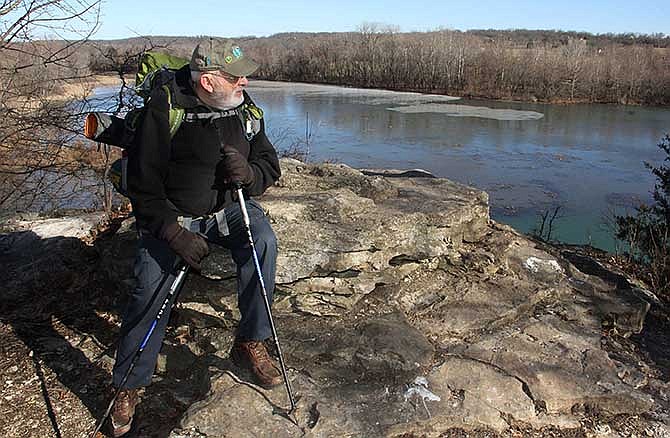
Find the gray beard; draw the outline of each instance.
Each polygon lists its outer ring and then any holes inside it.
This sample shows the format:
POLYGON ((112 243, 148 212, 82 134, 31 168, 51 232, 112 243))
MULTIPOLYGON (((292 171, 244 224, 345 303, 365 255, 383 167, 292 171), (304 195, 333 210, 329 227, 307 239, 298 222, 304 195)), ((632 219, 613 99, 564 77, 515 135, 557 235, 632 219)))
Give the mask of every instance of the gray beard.
POLYGON ((242 104, 244 100, 244 96, 243 95, 238 98, 233 95, 227 96, 228 97, 209 95, 208 98, 209 102, 205 102, 209 105, 217 109, 223 110, 227 110, 235 108, 242 104))

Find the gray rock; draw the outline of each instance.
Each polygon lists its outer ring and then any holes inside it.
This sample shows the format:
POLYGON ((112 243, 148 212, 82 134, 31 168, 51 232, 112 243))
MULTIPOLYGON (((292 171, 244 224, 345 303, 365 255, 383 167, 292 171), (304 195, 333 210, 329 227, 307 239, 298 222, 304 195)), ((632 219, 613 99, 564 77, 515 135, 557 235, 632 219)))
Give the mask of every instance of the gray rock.
POLYGON ((182 420, 180 430, 172 432, 171 437, 175 438, 181 436, 205 436, 209 438, 224 437, 257 437, 262 436, 285 437, 297 437, 302 435, 301 429, 283 416, 274 414, 276 408, 267 397, 262 389, 241 383, 235 378, 227 373, 213 380, 211 395, 203 401, 197 402, 189 409, 182 420), (193 431, 197 431, 200 435, 192 435, 193 431))
MULTIPOLYGON (((355 270, 378 271, 387 268, 392 259, 401 256, 419 260, 445 253, 451 247, 460 245, 463 240, 477 240, 483 235, 488 219, 488 199, 485 193, 443 179, 429 178, 384 178, 380 176, 366 176, 361 172, 343 165, 325 165, 315 166, 293 161, 282 161, 284 175, 280 185, 269 190, 262 203, 272 221, 279 243, 279 255, 277 277, 278 283, 289 283, 315 276, 325 276, 355 270)), ((226 264, 215 254, 207 261, 217 268, 226 264)))
POLYGON ((433 353, 433 347, 420 332, 408 324, 402 314, 390 314, 361 324, 358 329, 360 335, 355 338, 358 342, 358 347, 353 357, 366 375, 370 377, 377 375, 380 380, 395 378, 409 377, 412 373, 417 373, 420 367, 425 367, 430 363, 433 353))
POLYGON ((489 364, 469 359, 449 358, 446 362, 432 372, 428 377, 437 394, 445 394, 442 406, 437 406, 435 411, 441 413, 432 418, 432 423, 440 423, 439 415, 446 412, 451 417, 459 417, 466 424, 490 427, 500 431, 506 429, 508 425, 503 418, 503 414, 522 421, 529 421, 536 416, 533 400, 524 391, 523 384, 520 380, 489 364), (462 396, 458 403, 450 403, 450 399, 446 395, 451 392, 462 396))

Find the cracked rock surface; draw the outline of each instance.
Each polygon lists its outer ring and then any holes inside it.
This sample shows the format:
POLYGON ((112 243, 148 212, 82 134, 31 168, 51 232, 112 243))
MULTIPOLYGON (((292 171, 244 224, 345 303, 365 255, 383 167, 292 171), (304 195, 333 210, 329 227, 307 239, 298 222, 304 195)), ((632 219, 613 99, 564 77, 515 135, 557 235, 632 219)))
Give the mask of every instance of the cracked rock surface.
MULTIPOLYGON (((579 427, 579 409, 594 408, 613 413, 645 413, 655 405, 652 396, 618 378, 618 366, 600 346, 603 321, 615 313, 629 334, 641 328, 649 303, 623 286, 593 278, 510 229, 490 222, 486 194, 440 178, 398 176, 377 171, 359 171, 340 165, 310 165, 284 161, 282 182, 261 199, 279 239, 278 292, 274 309, 283 350, 295 392, 301 396, 296 415, 299 424, 277 428, 277 415, 254 415, 253 425, 276 436, 400 436, 411 433, 437 436, 451 428, 487 428, 502 432, 518 421, 540 428, 551 423, 566 428, 579 427), (412 382, 422 375, 426 379, 418 386, 412 382)), ((247 427, 236 425, 221 399, 231 389, 219 390, 215 386, 204 403, 192 406, 174 436, 185 430, 197 430, 209 436, 246 436, 247 427), (215 411, 215 418, 231 418, 201 429, 215 411)), ((270 391, 239 389, 234 402, 256 411, 269 408, 265 395, 281 406, 288 406, 283 386, 270 391)), ((217 307, 223 302, 233 316, 232 290, 210 294, 215 285, 201 283, 190 288, 190 294, 217 307)), ((225 266, 224 252, 209 258, 213 265, 225 266)), ((233 385, 227 372, 238 372, 225 366, 218 379, 233 385)))
MULTIPOLYGON (((235 269, 226 251, 215 248, 204 264, 202 275, 188 277, 157 365, 156 380, 143 396, 136 436, 227 437, 443 436, 454 429, 504 434, 523 426, 524 430, 583 431, 588 423, 591 431, 611 426, 587 422, 594 414, 635 418, 653 436, 669 436, 668 411, 670 385, 637 355, 614 352, 609 334, 615 331, 622 344, 642 330, 652 301, 647 292, 578 258, 542 245, 490 220, 486 193, 420 172, 362 171, 335 164, 311 165, 283 159, 281 181, 260 199, 278 238, 279 256, 273 313, 298 409, 289 417, 282 411, 289 406, 283 385, 268 391, 251 384, 249 375, 234 366, 228 357, 237 321, 235 269), (162 403, 177 410, 163 425, 162 434, 148 433, 150 418, 162 403)), ((132 220, 126 220, 116 234, 96 247, 104 262, 96 271, 121 291, 131 290, 134 235, 132 220)))

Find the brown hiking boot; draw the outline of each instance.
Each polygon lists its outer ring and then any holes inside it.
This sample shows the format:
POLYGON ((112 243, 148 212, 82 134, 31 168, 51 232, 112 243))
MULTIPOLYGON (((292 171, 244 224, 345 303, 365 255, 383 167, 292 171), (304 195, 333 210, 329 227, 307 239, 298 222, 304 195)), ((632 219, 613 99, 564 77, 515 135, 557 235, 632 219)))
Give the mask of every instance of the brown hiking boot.
POLYGON ((138 394, 139 390, 137 389, 123 389, 120 392, 114 404, 111 415, 112 434, 115 438, 124 435, 131 429, 133 417, 135 412, 135 408, 139 400, 138 394))
POLYGON ((236 365, 251 371, 257 383, 266 388, 270 388, 278 385, 282 383, 282 375, 279 368, 275 362, 269 355, 263 341, 242 341, 236 340, 231 351, 231 358, 236 365))

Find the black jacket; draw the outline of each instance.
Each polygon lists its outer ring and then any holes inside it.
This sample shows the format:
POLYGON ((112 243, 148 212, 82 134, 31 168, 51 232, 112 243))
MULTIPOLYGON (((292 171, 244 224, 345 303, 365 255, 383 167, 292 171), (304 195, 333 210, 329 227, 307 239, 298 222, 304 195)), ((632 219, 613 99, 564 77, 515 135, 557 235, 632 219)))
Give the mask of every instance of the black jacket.
MULTIPOLYGON (((221 162, 221 149, 223 144, 232 145, 246 157, 255 175, 254 182, 244 189, 247 196, 259 196, 278 179, 281 173, 275 149, 265 134, 264 123, 261 118, 260 131, 248 141, 241 119, 234 115, 228 117, 182 122, 174 137, 170 139, 168 114, 169 110, 168 93, 163 87, 156 87, 147 102, 138 126, 133 145, 129 150, 128 165, 128 191, 136 217, 138 226, 158 235, 164 225, 176 221, 177 215, 200 216, 213 213, 231 202, 230 189, 221 183, 226 177, 223 173, 221 162)), ((166 85, 170 90, 169 96, 176 107, 183 108, 188 112, 213 112, 197 98, 190 82, 190 71, 187 65, 178 71, 166 85)), ((245 93, 245 103, 251 98, 245 93)))

